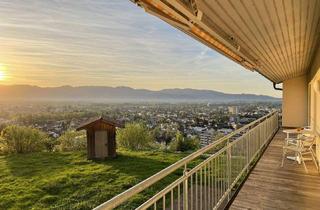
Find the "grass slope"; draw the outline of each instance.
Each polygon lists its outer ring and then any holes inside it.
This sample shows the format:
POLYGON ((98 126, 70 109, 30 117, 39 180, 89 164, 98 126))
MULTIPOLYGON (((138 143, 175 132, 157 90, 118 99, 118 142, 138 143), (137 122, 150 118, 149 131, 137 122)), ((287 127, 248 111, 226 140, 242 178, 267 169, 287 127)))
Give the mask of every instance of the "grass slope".
MULTIPOLYGON (((95 161, 86 160, 86 154, 82 152, 56 153, 41 153, 0 156, 0 209, 90 209, 118 194, 180 159, 185 155, 159 152, 138 152, 120 151, 118 156, 115 160, 95 161)), ((174 174, 167 178, 144 193, 137 196, 130 202, 123 206, 122 209, 130 209, 142 200, 148 197, 181 174, 180 170, 174 174)))

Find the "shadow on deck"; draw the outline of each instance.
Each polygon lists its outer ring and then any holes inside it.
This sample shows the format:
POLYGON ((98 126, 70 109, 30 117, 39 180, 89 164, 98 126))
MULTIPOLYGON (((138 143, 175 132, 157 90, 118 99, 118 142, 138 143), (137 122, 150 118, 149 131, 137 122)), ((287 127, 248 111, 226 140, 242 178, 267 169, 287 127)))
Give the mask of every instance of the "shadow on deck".
POLYGON ((286 160, 283 168, 281 168, 282 152, 282 148, 284 141, 285 135, 280 129, 251 173, 230 207, 231 210, 246 209, 319 209, 320 201, 320 177, 312 161, 305 161, 309 172, 308 175, 304 170, 303 166, 294 161, 286 160))

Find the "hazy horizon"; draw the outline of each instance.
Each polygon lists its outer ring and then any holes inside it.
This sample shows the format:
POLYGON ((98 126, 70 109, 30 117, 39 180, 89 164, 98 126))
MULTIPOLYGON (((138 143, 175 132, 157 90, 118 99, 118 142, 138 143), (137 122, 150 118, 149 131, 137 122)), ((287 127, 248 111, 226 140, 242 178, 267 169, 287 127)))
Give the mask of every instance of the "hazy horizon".
MULTIPOLYGON (((244 94, 248 94, 270 96, 265 94, 249 93, 231 93, 223 91, 213 90, 215 89, 210 89, 198 88, 200 89, 194 88, 187 88, 189 87, 181 88, 177 87, 167 88, 156 89, 140 88, 136 88, 128 86, 117 86, 97 85, 69 85, 49 86, 34 85, 26 84, 0 84, 0 86, 8 86, 6 87, 15 86, 26 86, 42 88, 55 88, 70 87, 74 88, 89 87, 93 87, 112 88, 129 88, 135 90, 141 90, 154 91, 173 90, 175 89, 180 90, 187 90, 206 91, 213 91, 228 94, 240 94, 238 95, 244 94)), ((270 97, 279 98, 279 99, 282 97, 272 96, 270 97)))
POLYGON ((0 98, 7 100, 47 101, 74 101, 107 102, 117 102, 128 103, 132 102, 179 103, 181 102, 186 103, 222 103, 239 102, 243 103, 260 102, 280 102, 281 98, 276 98, 264 95, 244 94, 231 94, 209 90, 187 89, 164 89, 156 91, 145 89, 136 89, 124 86, 119 87, 99 86, 79 86, 75 87, 71 86, 49 87, 42 88, 42 87, 26 85, 28 86, 8 86, 0 85, 0 98))
POLYGON ((14 1, 0 1, 0 48, 0 84, 7 85, 15 85, 24 84, 45 87, 74 86, 105 86, 114 87, 125 86, 139 89, 158 90, 176 88, 188 88, 202 90, 211 90, 236 94, 243 93, 281 97, 281 92, 273 90, 272 83, 260 75, 249 71, 158 19, 148 14, 128 0, 66 1, 60 1, 12 0, 14 1))

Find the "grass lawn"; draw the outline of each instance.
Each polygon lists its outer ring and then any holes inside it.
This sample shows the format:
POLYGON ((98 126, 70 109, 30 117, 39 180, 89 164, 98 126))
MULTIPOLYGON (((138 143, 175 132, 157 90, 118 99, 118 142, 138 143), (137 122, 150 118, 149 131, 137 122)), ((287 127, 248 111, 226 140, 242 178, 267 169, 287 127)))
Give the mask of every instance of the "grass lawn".
MULTIPOLYGON (((101 161, 87 161, 85 152, 44 153, 25 154, 0 156, 0 209, 90 209, 118 194, 180 159, 185 155, 181 154, 158 152, 139 152, 119 151, 117 159, 101 161)), ((178 171, 171 176, 167 178, 144 193, 137 196, 130 202, 121 208, 123 209, 130 209, 143 199, 150 196, 155 191, 177 178, 182 172, 178 171)))

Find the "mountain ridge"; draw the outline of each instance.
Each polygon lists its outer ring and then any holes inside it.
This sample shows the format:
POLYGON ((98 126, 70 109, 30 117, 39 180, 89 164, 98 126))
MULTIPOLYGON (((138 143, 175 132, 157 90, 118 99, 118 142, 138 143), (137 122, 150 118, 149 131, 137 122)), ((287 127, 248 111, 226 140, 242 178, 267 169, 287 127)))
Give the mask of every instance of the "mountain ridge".
POLYGON ((104 102, 102 101, 129 102, 143 102, 145 101, 172 102, 233 102, 274 101, 280 101, 280 98, 273 97, 264 95, 248 94, 243 93, 239 94, 225 93, 213 90, 185 88, 175 88, 158 90, 138 89, 125 86, 114 87, 104 86, 74 86, 42 87, 31 85, 0 85, 0 96, 2 100, 11 100, 15 99, 28 100, 64 100, 91 101, 104 102))

